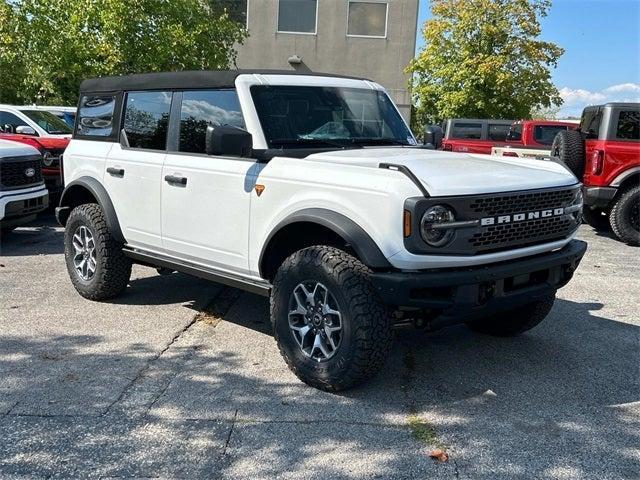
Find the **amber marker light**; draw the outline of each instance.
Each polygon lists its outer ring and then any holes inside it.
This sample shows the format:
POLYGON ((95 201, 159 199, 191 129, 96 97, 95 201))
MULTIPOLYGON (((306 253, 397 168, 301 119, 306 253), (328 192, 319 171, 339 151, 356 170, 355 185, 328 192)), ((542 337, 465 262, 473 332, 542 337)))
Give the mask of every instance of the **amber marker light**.
POLYGON ((403 230, 404 236, 405 238, 410 236, 411 234, 411 215, 410 211, 406 210, 404 210, 403 219, 403 230))
POLYGON ((258 197, 260 197, 264 190, 265 190, 265 186, 261 184, 256 184, 255 187, 254 187, 258 197))

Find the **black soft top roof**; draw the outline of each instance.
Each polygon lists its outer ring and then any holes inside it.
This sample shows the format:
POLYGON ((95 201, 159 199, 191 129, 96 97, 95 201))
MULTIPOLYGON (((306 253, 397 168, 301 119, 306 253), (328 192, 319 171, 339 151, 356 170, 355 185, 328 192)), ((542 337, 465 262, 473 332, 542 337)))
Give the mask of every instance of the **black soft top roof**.
POLYGON ((193 89, 206 88, 227 88, 234 87, 235 78, 243 74, 323 76, 364 80, 361 78, 311 72, 299 72, 291 70, 222 70, 218 71, 192 71, 149 73, 94 78, 85 80, 81 83, 80 91, 93 93, 102 92, 113 92, 125 90, 193 89))

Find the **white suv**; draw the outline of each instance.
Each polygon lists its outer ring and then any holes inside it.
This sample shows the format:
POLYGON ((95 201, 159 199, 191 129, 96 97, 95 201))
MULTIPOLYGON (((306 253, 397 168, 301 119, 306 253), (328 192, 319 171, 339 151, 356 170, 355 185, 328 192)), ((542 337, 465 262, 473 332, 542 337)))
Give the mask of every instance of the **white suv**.
POLYGON ((41 169, 42 158, 39 151, 31 146, 16 142, 0 139, 0 229, 3 235, 8 233, 16 227, 34 219, 38 213, 48 207, 48 192, 44 184, 41 169))
POLYGON ((584 242, 572 239, 579 225, 582 199, 577 178, 557 163, 434 151, 417 146, 413 135, 381 86, 368 80, 310 74, 235 71, 219 72, 198 71, 90 79, 82 82, 76 129, 65 155, 65 189, 56 216, 66 228, 65 253, 70 277, 79 294, 98 301, 121 293, 128 283, 132 263, 185 272, 270 297, 274 334, 287 364, 304 382, 327 391, 346 388, 378 372, 390 348, 394 324, 411 322, 433 328, 464 321, 478 331, 499 335, 516 335, 543 321, 553 304, 556 290, 568 282, 587 248, 584 242))

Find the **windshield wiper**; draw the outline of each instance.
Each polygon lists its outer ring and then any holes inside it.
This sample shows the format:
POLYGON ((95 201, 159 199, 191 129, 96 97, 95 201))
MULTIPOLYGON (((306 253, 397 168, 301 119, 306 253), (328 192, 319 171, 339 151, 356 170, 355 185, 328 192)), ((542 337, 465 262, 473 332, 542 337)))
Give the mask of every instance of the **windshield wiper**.
POLYGON ((408 142, 403 140, 392 138, 364 138, 356 137, 350 139, 351 142, 358 145, 370 144, 371 145, 393 145, 412 146, 408 142))
MULTIPOLYGON (((354 145, 349 143, 346 143, 324 139, 300 138, 281 138, 277 139, 270 140, 270 144, 285 145, 303 145, 316 144, 328 146, 337 148, 341 149, 357 147, 355 148, 362 148, 362 146, 357 144, 354 145)), ((348 142, 351 141, 348 139, 344 139, 348 142)))

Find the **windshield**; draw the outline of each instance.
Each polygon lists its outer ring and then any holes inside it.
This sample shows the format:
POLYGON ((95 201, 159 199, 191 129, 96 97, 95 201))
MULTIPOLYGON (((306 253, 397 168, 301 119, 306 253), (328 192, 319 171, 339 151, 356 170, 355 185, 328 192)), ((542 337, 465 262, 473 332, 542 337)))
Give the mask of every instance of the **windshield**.
POLYGON ((360 147, 368 145, 415 145, 416 143, 411 133, 385 92, 355 88, 304 86, 279 86, 257 85, 250 88, 261 125, 269 148, 295 148, 324 147, 339 148, 360 147))
POLYGON ((48 133, 53 135, 58 134, 71 134, 72 130, 65 122, 51 113, 46 111, 30 110, 22 110, 22 112, 39 125, 38 126, 48 133))

